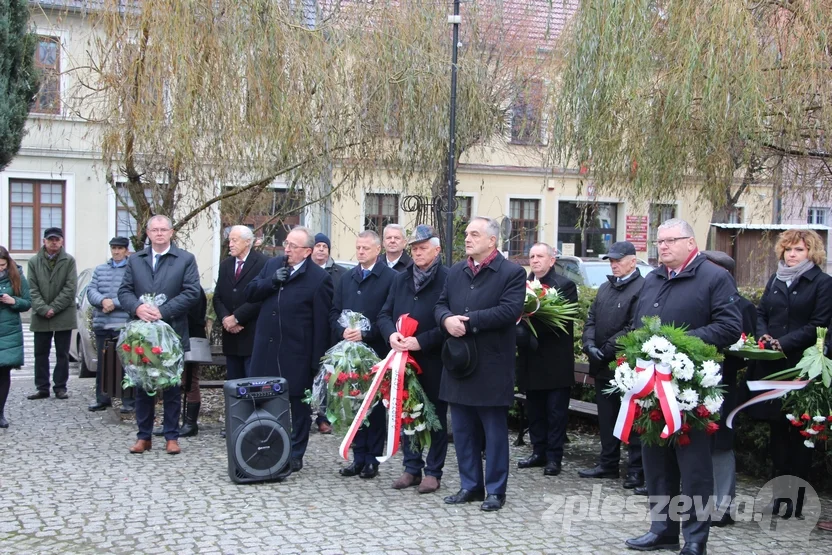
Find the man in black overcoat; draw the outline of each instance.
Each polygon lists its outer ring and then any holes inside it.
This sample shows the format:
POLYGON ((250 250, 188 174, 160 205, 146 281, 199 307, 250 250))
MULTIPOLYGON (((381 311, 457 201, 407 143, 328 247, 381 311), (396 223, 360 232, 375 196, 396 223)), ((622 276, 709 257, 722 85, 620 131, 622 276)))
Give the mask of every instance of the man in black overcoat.
MULTIPOLYGON (((356 260, 360 263, 341 279, 335 294, 330 316, 330 322, 332 329, 339 340, 362 341, 374 350, 381 357, 385 357, 389 350, 386 339, 381 332, 378 323, 378 316, 386 300, 394 279, 397 273, 384 264, 378 262, 381 245, 381 240, 376 232, 368 229, 359 233, 356 242, 356 260), (363 332, 359 330, 345 328, 337 322, 343 310, 351 310, 362 314, 370 321, 371 329, 363 332)), ((354 460, 349 466, 340 469, 339 474, 346 477, 358 475, 362 478, 371 479, 378 475, 378 464, 377 457, 383 454, 385 435, 385 409, 381 403, 377 403, 368 415, 369 427, 362 426, 355 435, 352 445, 354 460)))
MULTIPOLYGON (((656 241, 661 265, 647 275, 636 308, 633 325, 641 328, 643 316, 659 316, 663 324, 688 327, 688 334, 697 337, 721 350, 736 342, 742 332, 742 318, 737 302, 737 291, 734 281, 725 270, 711 263, 699 252, 692 227, 682 219, 672 219, 660 224, 656 241)), ((651 525, 649 533, 626 541, 627 546, 635 550, 678 549, 680 520, 686 519, 681 526, 685 541, 681 555, 701 555, 705 553, 710 527, 711 496, 714 490, 710 440, 702 429, 689 432, 690 443, 683 446, 674 443, 666 446, 642 445, 642 457, 651 509, 651 525), (669 510, 667 501, 681 494, 690 500, 688 511, 669 510)))
MULTIPOLYGON (((118 291, 120 305, 132 317, 148 322, 161 320, 170 325, 180 338, 184 351, 190 351, 187 313, 198 302, 200 291, 199 274, 194 256, 171 242, 174 231, 170 219, 162 215, 156 215, 149 220, 146 227, 151 244, 146 248, 130 256, 123 279, 118 291), (142 302, 141 296, 146 294, 165 295, 166 301, 157 307, 142 302)), ((138 428, 137 441, 130 449, 130 453, 142 453, 151 449, 151 435, 153 430, 154 412, 157 396, 150 396, 137 386, 135 403, 136 419, 138 428)), ((163 424, 163 434, 166 440, 166 453, 179 454, 179 421, 181 410, 181 386, 175 386, 164 390, 162 394, 164 411, 163 424)))
MULTIPOLYGON (((608 282, 601 285, 591 306, 584 327, 582 339, 583 350, 589 358, 589 372, 595 379, 596 399, 601 440, 601 450, 598 462, 594 468, 579 471, 579 476, 586 478, 618 478, 621 442, 613 434, 622 398, 618 392, 605 393, 610 387, 614 375, 609 365, 616 359, 618 338, 628 331, 644 281, 637 266, 636 249, 629 241, 614 243, 604 258, 610 261, 612 275, 608 275, 608 282)), ((631 431, 628 452, 627 474, 622 486, 626 489, 641 488, 644 483, 640 437, 631 431)))
POLYGON ((490 218, 476 217, 467 225, 465 243, 467 259, 456 264, 450 270, 446 284, 435 310, 436 321, 450 335, 443 349, 443 372, 440 387, 440 399, 449 403, 461 484, 461 490, 443 500, 450 505, 482 500, 481 510, 498 511, 505 503, 509 466, 508 411, 514 400, 514 380, 516 341, 516 324, 524 305, 526 276, 522 267, 505 259, 497 249, 500 231, 498 224, 490 218), (483 478, 483 446, 485 450, 485 474, 483 478))
MULTIPOLYGON (((544 467, 544 476, 556 476, 560 473, 565 442, 571 386, 574 382, 574 326, 572 322, 566 323, 566 332, 556 330, 531 318, 537 337, 530 341, 518 340, 517 379, 519 389, 525 392, 530 438, 534 453, 518 462, 518 468, 544 467)), ((530 281, 537 280, 542 284, 557 290, 562 297, 571 302, 578 302, 578 295, 576 284, 564 276, 556 274, 554 266, 556 259, 554 249, 546 243, 535 243, 529 251, 530 281)), ((518 333, 532 334, 524 321, 518 324, 518 333)))
POLYGON ((287 379, 291 408, 291 468, 294 473, 302 469, 302 462, 308 442, 311 423, 311 406, 303 401, 305 390, 311 388, 313 380, 320 367, 320 360, 329 346, 330 334, 328 317, 332 301, 332 280, 325 271, 308 260, 314 245, 314 235, 308 228, 296 226, 288 235, 284 243, 286 255, 269 260, 255 279, 248 284, 245 291, 247 302, 262 303, 257 323, 249 377, 279 376, 287 379))
POLYGON ((223 327, 222 338, 223 353, 227 359, 227 380, 244 378, 249 372, 254 342, 257 320, 262 303, 246 301, 245 288, 260 273, 268 258, 260 252, 252 250, 254 236, 249 227, 240 225, 232 227, 229 234, 229 256, 220 263, 217 282, 212 302, 216 314, 223 327))
POLYGON ((437 324, 434 315, 434 309, 444 286, 449 270, 441 263, 440 241, 434 229, 426 225, 418 225, 409 240, 413 264, 404 271, 396 276, 378 320, 382 335, 387 338, 392 349, 399 351, 408 350, 423 372, 417 377, 429 400, 435 407, 442 429, 431 432, 431 444, 426 461, 422 458, 422 453, 411 446, 407 436, 403 436, 404 472, 392 485, 395 490, 418 485, 418 493, 432 493, 439 488, 448 447, 447 432, 447 403, 439 399, 439 393, 442 370, 441 350, 445 334, 437 324), (404 314, 408 314, 419 323, 414 337, 405 338, 396 329, 397 319, 404 314))

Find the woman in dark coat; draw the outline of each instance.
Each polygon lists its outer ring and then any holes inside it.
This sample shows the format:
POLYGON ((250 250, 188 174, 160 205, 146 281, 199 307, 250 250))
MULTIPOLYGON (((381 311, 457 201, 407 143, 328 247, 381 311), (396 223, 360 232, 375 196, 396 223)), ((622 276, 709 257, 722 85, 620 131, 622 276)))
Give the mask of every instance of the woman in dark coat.
POLYGON ((8 428, 9 424, 4 415, 5 404, 10 390, 11 369, 22 367, 24 360, 23 332, 21 324, 20 313, 30 310, 31 302, 28 283, 20 268, 14 261, 5 247, 0 246, 0 428, 8 428))
MULTIPOLYGON (((781 233, 775 248, 779 260, 777 272, 769 279, 758 308, 757 332, 761 341, 769 342, 770 348, 782 351, 787 358, 774 361, 759 361, 748 379, 760 379, 780 370, 794 367, 800 360, 805 349, 815 344, 817 338, 816 327, 828 327, 832 313, 832 278, 820 269, 825 266, 825 247, 819 235, 812 230, 796 229, 781 233)), ((754 406, 751 415, 770 420, 770 442, 774 477, 791 475, 807 480, 812 452, 803 445, 803 439, 781 412, 781 403, 776 401, 754 406)), ((794 511, 799 514, 801 504, 799 499, 794 511)))

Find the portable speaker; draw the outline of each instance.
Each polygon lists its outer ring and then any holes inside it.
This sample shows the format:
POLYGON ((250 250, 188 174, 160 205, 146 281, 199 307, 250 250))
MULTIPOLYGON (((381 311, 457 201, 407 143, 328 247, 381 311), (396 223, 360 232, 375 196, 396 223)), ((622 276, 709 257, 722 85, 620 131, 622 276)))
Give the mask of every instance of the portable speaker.
POLYGON ((272 480, 281 480, 290 474, 291 433, 290 404, 286 379, 274 377, 248 378, 226 381, 224 385, 226 437, 229 476, 235 483, 248 483, 272 480))

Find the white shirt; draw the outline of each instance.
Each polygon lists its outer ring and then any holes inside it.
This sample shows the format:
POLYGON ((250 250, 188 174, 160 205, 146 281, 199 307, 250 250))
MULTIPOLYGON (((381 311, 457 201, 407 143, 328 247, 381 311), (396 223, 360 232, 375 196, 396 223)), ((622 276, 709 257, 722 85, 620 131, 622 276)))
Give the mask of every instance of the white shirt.
POLYGON ((303 259, 302 261, 293 267, 292 268, 290 275, 292 275, 298 270, 302 267, 306 260, 307 259, 303 259))
POLYGON ((634 275, 637 270, 637 268, 632 271, 632 272, 625 276, 617 278, 618 283, 619 282, 622 282, 626 280, 632 276, 633 275, 634 275))
POLYGON ((170 248, 170 243, 167 248, 162 252, 157 252, 151 248, 151 251, 153 255, 152 262, 152 267, 155 272, 155 270, 157 260, 160 260, 162 256, 166 255, 169 252, 170 248))
POLYGON ((385 259, 387 262, 388 267, 392 269, 398 263, 401 258, 401 253, 398 258, 397 258, 393 261, 391 261, 385 257, 385 259))

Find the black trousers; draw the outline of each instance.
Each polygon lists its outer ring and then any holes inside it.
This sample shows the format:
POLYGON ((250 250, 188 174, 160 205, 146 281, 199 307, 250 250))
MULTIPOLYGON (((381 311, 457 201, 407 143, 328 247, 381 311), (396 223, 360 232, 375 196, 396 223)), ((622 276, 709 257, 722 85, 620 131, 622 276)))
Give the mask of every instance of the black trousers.
POLYGON ((814 449, 806 448, 804 444, 804 439, 799 433, 802 428, 793 427, 787 419, 781 417, 780 421, 770 421, 770 447, 773 464, 773 477, 790 477, 789 479, 779 480, 773 493, 776 498, 791 499, 794 503, 794 509, 797 514, 801 514, 805 498, 805 491, 801 486, 800 480, 808 481, 814 449))
POLYGON ((354 437, 352 445, 354 461, 357 465, 378 464, 376 457, 383 454, 386 432, 385 421, 386 411, 382 403, 378 402, 370 411, 368 416, 369 426, 361 426, 354 437))
POLYGON ((163 432, 166 440, 179 440, 179 422, 182 403, 181 386, 177 385, 158 393, 153 397, 137 386, 136 390, 135 411, 138 428, 137 439, 151 440, 155 413, 156 396, 161 395, 163 400, 163 432))
POLYGON ((405 471, 415 476, 421 476, 424 468, 424 474, 441 480, 448 447, 447 421, 448 403, 437 399, 434 404, 441 429, 430 433, 431 444, 425 461, 422 456, 422 451, 417 451, 411 446, 410 436, 402 434, 403 463, 405 467, 405 471))
POLYGON ((506 494, 509 466, 508 407, 474 406, 450 403, 455 448, 457 457, 461 488, 473 491, 485 491, 489 494, 506 494), (483 476, 483 447, 485 451, 485 473, 483 476))
POLYGON ((683 446, 676 445, 660 447, 643 445, 642 450, 646 484, 650 495, 651 523, 650 531, 661 536, 679 536, 680 520, 669 515, 668 502, 677 503, 672 499, 681 494, 690 499, 690 510, 678 514, 683 517, 687 514, 687 521, 680 523, 685 542, 693 542, 706 543, 709 536, 711 507, 710 502, 714 491, 713 470, 710 446, 710 439, 702 430, 690 431, 690 444, 683 446), (701 508, 702 514, 697 515, 697 504, 701 508))
POLYGON ((54 335, 56 358, 56 363, 52 374, 53 388, 55 392, 66 390, 69 373, 69 352, 71 337, 71 329, 52 332, 34 332, 35 369, 34 380, 37 391, 48 393, 50 388, 50 377, 49 360, 53 336, 54 335))
POLYGON ((226 355, 226 362, 227 380, 231 380, 242 379, 249 375, 251 356, 226 355))
POLYGON ((307 403, 303 402, 303 397, 299 396, 290 396, 291 424, 291 458, 302 460, 308 445, 311 423, 311 406, 307 403))
POLYGON ((526 392, 526 411, 529 423, 529 433, 534 453, 546 457, 547 461, 559 463, 562 461, 568 421, 568 413, 570 394, 570 388, 558 388, 547 390, 530 390, 526 392))
MULTIPOLYGON (((598 463, 602 468, 609 470, 619 470, 621 441, 613 435, 615 425, 621 405, 621 397, 618 393, 606 394, 602 391, 611 385, 608 380, 596 378, 595 385, 601 443, 601 450, 598 463)), ((635 432, 631 432, 628 451, 627 474, 638 473, 643 475, 642 460, 642 452, 640 438, 635 432)))

